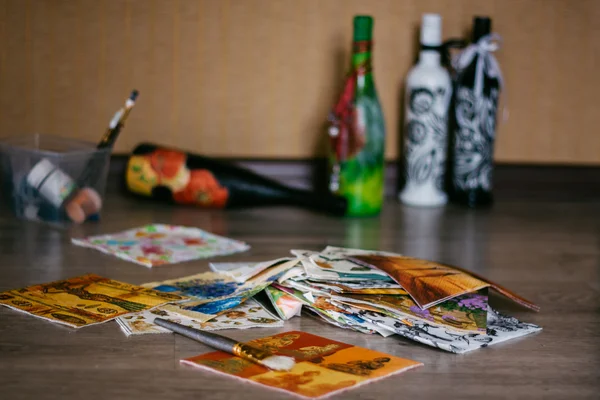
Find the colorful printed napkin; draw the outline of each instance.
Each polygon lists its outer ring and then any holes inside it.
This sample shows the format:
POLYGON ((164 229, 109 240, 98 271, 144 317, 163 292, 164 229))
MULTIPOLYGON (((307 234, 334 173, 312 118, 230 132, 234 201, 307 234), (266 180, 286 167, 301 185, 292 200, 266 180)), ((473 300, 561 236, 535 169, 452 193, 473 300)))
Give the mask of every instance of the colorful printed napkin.
POLYGON ((411 340, 430 346, 454 353, 463 353, 541 331, 543 329, 536 325, 522 322, 513 317, 505 316, 488 306, 487 317, 487 332, 483 334, 470 333, 466 334, 459 334, 441 326, 431 324, 420 320, 407 318, 402 321, 380 313, 362 310, 358 312, 360 317, 374 324, 411 340))
POLYGON ((346 252, 336 250, 332 250, 328 247, 322 252, 295 249, 290 252, 301 259, 307 275, 309 278, 317 280, 336 280, 349 281, 378 280, 391 281, 390 277, 386 272, 370 267, 363 265, 358 262, 349 259, 346 252))
POLYGON ((171 333, 171 331, 154 324, 153 322, 156 317, 160 317, 178 323, 198 329, 210 331, 228 329, 245 329, 259 327, 282 327, 284 322, 272 315, 259 303, 253 299, 248 299, 245 303, 220 315, 208 322, 203 322, 172 312, 161 307, 140 313, 117 318, 117 322, 123 331, 127 336, 134 335, 160 333, 171 333))
POLYGON ((275 264, 292 260, 291 258, 279 258, 281 259, 261 262, 246 262, 224 263, 209 263, 209 266, 214 272, 226 275, 230 277, 237 282, 245 282, 275 264))
POLYGON ((306 273, 280 280, 274 286, 301 301, 307 314, 339 327, 369 334, 378 333, 384 336, 397 334, 415 341, 450 352, 461 353, 540 331, 541 327, 501 315, 489 307, 487 292, 491 288, 527 307, 538 310, 537 306, 489 280, 459 268, 404 256, 394 253, 327 246, 321 253, 304 250, 290 250, 300 261, 306 273), (381 279, 383 275, 377 276, 371 273, 374 268, 394 279, 381 279), (355 279, 362 274, 364 279, 355 279))
POLYGON ((105 322, 119 316, 151 309, 168 303, 185 301, 187 297, 169 293, 165 293, 105 278, 91 274, 70 278, 70 279, 32 286, 0 293, 0 303, 14 309, 54 322, 77 328, 84 326, 105 322))
POLYGON ((149 267, 158 266, 198 259, 231 254, 248 250, 250 246, 243 242, 212 234, 197 228, 158 224, 152 224, 118 233, 89 237, 82 239, 72 239, 73 244, 85 247, 89 247, 120 258, 129 261, 149 267))
POLYGON ((200 300, 217 298, 225 296, 232 296, 253 287, 253 285, 235 282, 231 277, 222 274, 211 272, 205 272, 189 276, 163 281, 144 283, 141 286, 163 292, 174 293, 184 296, 188 296, 196 300, 200 300))
POLYGON ((193 300, 180 304, 166 306, 169 310, 203 322, 209 321, 227 310, 238 306, 264 289, 298 263, 296 259, 284 261, 277 261, 272 265, 244 283, 238 283, 230 277, 210 272, 166 281, 147 283, 142 286, 156 290, 188 296, 193 300))
POLYGON ((539 307, 531 302, 502 286, 463 269, 432 261, 399 255, 363 254, 358 254, 348 257, 352 260, 370 268, 376 268, 389 274, 402 288, 406 290, 420 307, 425 309, 457 296, 467 293, 476 291, 486 287, 491 287, 503 295, 518 303, 539 312, 539 307))
POLYGON ((269 285, 271 282, 255 282, 251 281, 244 283, 235 282, 231 277, 211 272, 207 272, 186 277, 158 282, 152 282, 141 285, 144 287, 153 289, 158 291, 186 296, 191 300, 179 304, 167 305, 162 309, 202 322, 207 322, 228 310, 237 307, 269 285))
POLYGON ((306 308, 308 315, 309 315, 324 321, 332 325, 345 329, 353 330, 365 334, 379 334, 384 337, 388 337, 396 334, 387 329, 378 326, 369 322, 365 319, 359 317, 353 314, 343 313, 330 310, 325 310, 314 307, 306 308))
POLYGON ((332 295, 331 299, 337 302, 353 305, 357 308, 371 310, 377 309, 381 313, 391 314, 398 319, 402 319, 406 317, 414 318, 432 324, 444 325, 447 329, 456 331, 480 333, 486 331, 488 302, 487 289, 483 289, 478 292, 464 294, 446 301, 428 309, 422 309, 418 307, 409 295, 384 295, 350 294, 332 295))
POLYGON ((265 291, 268 297, 279 316, 282 320, 287 320, 295 316, 299 316, 301 313, 303 303, 291 295, 271 286, 270 286, 265 289, 265 291))
POLYGON ((366 334, 374 334, 378 333, 385 337, 390 336, 389 330, 383 329, 355 315, 351 312, 347 312, 343 304, 335 305, 326 297, 309 291, 304 291, 288 286, 293 281, 287 281, 283 284, 278 284, 274 283, 273 286, 277 289, 288 294, 308 307, 303 308, 310 313, 309 314, 325 321, 328 323, 341 328, 354 330, 366 334))
POLYGON ((297 363, 290 371, 276 372, 259 365, 223 352, 214 352, 182 360, 183 364, 205 369, 300 397, 314 399, 319 399, 331 396, 416 367, 422 366, 422 363, 359 347, 298 331, 292 331, 255 340, 250 343, 278 355, 294 357, 297 363))
POLYGON ((400 286, 394 282, 378 280, 370 281, 356 281, 352 282, 336 281, 318 282, 320 281, 306 280, 312 286, 325 289, 331 292, 361 294, 373 294, 396 295, 407 295, 408 293, 400 286))
POLYGON ((262 284, 251 290, 243 292, 238 294, 225 296, 217 298, 194 301, 190 301, 179 304, 168 304, 163 307, 165 310, 179 314, 183 316, 203 322, 207 322, 232 309, 239 306, 254 296, 268 286, 268 284, 262 284))

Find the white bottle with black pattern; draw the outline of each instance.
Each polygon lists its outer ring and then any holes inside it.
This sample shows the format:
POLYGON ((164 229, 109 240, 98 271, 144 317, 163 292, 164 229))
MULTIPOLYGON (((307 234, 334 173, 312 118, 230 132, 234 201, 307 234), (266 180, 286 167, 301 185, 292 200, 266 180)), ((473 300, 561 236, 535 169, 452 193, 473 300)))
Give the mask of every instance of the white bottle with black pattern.
POLYGON ((447 120, 452 91, 451 77, 447 69, 442 66, 440 49, 442 44, 441 31, 441 16, 437 14, 424 14, 422 18, 421 35, 421 49, 418 62, 407 75, 405 99, 404 143, 404 165, 405 181, 403 189, 399 194, 399 199, 402 203, 413 206, 433 207, 446 205, 448 198, 443 188, 446 165, 448 133, 447 120))

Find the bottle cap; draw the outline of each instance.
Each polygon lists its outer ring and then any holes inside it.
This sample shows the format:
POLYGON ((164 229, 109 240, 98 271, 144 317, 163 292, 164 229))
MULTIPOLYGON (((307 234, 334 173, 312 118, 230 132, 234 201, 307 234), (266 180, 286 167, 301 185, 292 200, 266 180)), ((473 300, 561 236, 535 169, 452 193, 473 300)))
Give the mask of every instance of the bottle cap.
POLYGON ((491 19, 488 17, 476 16, 473 21, 473 42, 477 42, 480 38, 487 35, 491 33, 491 19))
POLYGON ((37 189, 43 181, 45 179, 57 168, 54 164, 47 159, 42 159, 32 168, 27 176, 27 181, 29 185, 37 189))
POLYGON ((47 159, 42 159, 30 170, 27 176, 27 183, 38 191, 44 198, 57 207, 59 207, 63 202, 73 191, 76 185, 72 179, 55 165, 47 159))
POLYGON ((441 31, 442 19, 440 15, 436 14, 429 13, 422 16, 422 22, 420 34, 420 40, 422 45, 429 46, 440 46, 442 43, 441 36, 441 31))
POLYGON ((353 41, 368 41, 372 39, 373 18, 370 16, 361 15, 355 16, 353 21, 354 27, 354 34, 353 41))

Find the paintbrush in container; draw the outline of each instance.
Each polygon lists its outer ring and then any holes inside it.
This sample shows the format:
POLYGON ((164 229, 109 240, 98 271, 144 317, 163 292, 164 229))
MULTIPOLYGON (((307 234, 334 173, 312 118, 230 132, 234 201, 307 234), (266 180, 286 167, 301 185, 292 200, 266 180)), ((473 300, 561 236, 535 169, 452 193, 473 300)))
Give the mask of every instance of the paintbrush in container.
MULTIPOLYGON (((124 105, 116 112, 111 120, 107 129, 96 147, 99 150, 110 148, 112 149, 126 120, 134 106, 139 93, 137 90, 133 90, 130 95, 126 100, 124 105)), ((91 159, 81 173, 77 180, 77 184, 81 187, 86 186, 94 186, 98 178, 98 174, 103 170, 106 159, 105 152, 99 151, 93 155, 91 159)))
POLYGON ((126 100, 124 106, 115 113, 109 124, 109 126, 97 147, 98 148, 113 147, 115 142, 130 112, 134 106, 139 93, 137 90, 133 90, 130 95, 126 100))
POLYGON ((162 318, 155 318, 153 323, 157 325, 214 348, 242 358, 266 367, 272 370, 281 371, 287 371, 293 368, 295 364, 295 360, 290 357, 275 355, 246 343, 238 342, 232 339, 211 332, 203 331, 176 323, 162 318))
POLYGON ((50 160, 45 158, 36 163, 27 175, 26 180, 29 186, 36 190, 53 208, 53 213, 58 218, 66 218, 76 223, 82 223, 89 217, 98 213, 102 206, 102 199, 94 187, 106 167, 107 157, 115 142, 131 110, 135 104, 138 94, 138 90, 133 90, 123 106, 114 115, 109 124, 108 128, 97 145, 96 150, 88 161, 77 179, 73 179, 50 160))
POLYGON ((116 112, 111 120, 107 129, 96 147, 98 151, 94 153, 76 180, 74 186, 81 189, 74 191, 71 197, 65 201, 65 210, 67 215, 73 222, 80 223, 84 222, 87 218, 99 212, 102 206, 102 200, 95 187, 102 173, 106 167, 107 156, 106 152, 112 149, 126 120, 134 106, 139 93, 137 90, 133 90, 121 108, 116 112))
MULTIPOLYGON (((126 100, 124 105, 116 112, 111 120, 107 129, 96 147, 99 150, 110 148, 112 149, 126 120, 134 106, 139 93, 137 90, 133 90, 130 95, 126 100)), ((99 173, 103 170, 105 161, 105 152, 99 151, 93 156, 77 179, 77 183, 79 187, 88 186, 94 186, 97 181, 99 173)))

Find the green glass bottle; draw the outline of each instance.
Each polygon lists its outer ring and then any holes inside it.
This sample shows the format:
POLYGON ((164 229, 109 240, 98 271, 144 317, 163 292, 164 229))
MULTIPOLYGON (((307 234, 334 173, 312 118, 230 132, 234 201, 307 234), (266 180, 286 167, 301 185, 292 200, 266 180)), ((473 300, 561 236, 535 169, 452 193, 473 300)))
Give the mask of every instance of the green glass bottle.
POLYGON ((329 191, 347 198, 348 203, 347 216, 371 216, 379 214, 383 205, 384 190, 385 124, 382 110, 375 86, 371 64, 373 19, 369 16, 355 16, 354 23, 352 66, 351 71, 346 80, 343 92, 334 107, 329 117, 330 155, 329 153, 330 169, 329 191))

